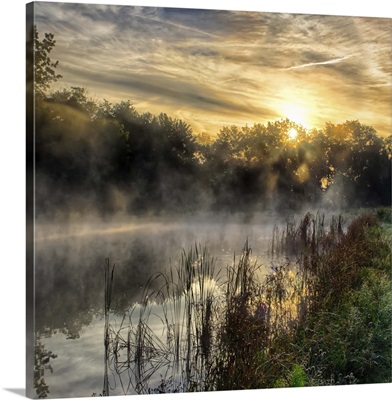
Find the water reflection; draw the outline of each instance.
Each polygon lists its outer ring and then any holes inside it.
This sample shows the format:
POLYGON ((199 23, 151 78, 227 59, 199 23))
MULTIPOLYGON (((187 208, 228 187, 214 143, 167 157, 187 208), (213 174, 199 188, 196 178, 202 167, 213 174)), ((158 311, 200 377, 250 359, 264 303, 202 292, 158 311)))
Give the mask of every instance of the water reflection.
MULTIPOLYGON (((37 331, 46 333, 40 337, 41 343, 47 352, 58 357, 50 357, 50 368, 46 369, 41 394, 50 397, 66 397, 100 395, 108 393, 112 395, 132 394, 136 392, 129 381, 129 371, 111 369, 107 362, 116 353, 107 354, 104 345, 105 317, 105 298, 104 259, 109 258, 116 266, 111 309, 116 311, 116 315, 111 315, 110 323, 114 330, 120 328, 122 314, 141 299, 144 285, 153 273, 167 271, 170 265, 175 265, 183 249, 188 249, 196 243, 205 244, 216 258, 217 268, 222 268, 232 261, 234 253, 240 253, 244 240, 248 237, 252 245, 254 258, 265 257, 271 226, 258 224, 245 224, 237 222, 214 223, 170 223, 140 224, 137 229, 125 229, 126 224, 115 225, 112 230, 107 226, 104 235, 97 234, 101 225, 89 228, 84 225, 69 225, 58 228, 38 224, 36 228, 39 239, 36 244, 36 284, 39 289, 36 293, 37 331)), ((37 354, 41 351, 37 344, 37 354)))
POLYGON ((40 398, 46 398, 50 392, 49 391, 49 386, 45 379, 45 372, 53 373, 53 369, 50 361, 58 357, 50 351, 46 350, 44 345, 42 343, 40 337, 37 337, 35 343, 35 354, 34 377, 34 388, 39 399, 40 398))

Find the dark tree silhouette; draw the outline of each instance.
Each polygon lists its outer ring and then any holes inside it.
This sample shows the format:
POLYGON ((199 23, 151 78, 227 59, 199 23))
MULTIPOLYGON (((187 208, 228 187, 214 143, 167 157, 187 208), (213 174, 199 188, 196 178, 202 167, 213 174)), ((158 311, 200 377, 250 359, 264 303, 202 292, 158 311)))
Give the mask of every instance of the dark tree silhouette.
POLYGON ((49 56, 56 43, 54 39, 54 35, 50 33, 45 33, 45 37, 41 42, 38 31, 36 26, 34 26, 34 77, 35 91, 37 96, 45 97, 45 94, 50 87, 51 83, 55 82, 63 76, 59 74, 56 74, 55 70, 60 62, 58 61, 53 62, 49 56))
POLYGON ((182 212, 202 210, 255 212, 267 209, 297 209, 310 206, 368 206, 391 205, 391 137, 382 140, 373 128, 356 121, 347 121, 341 124, 326 123, 324 129, 310 131, 287 119, 244 127, 231 126, 222 128, 214 141, 206 135, 195 136, 187 123, 164 114, 138 113, 128 100, 113 105, 106 100, 99 104, 89 98, 86 90, 78 87, 49 93, 50 84, 62 77, 55 72, 58 62, 53 62, 49 56, 56 43, 53 34, 47 33, 41 42, 35 26, 35 89, 38 96, 35 109, 36 188, 37 212, 44 211, 94 208, 104 214, 115 212, 120 196, 122 208, 132 214, 182 212), (289 136, 290 129, 296 130, 295 139, 289 136))

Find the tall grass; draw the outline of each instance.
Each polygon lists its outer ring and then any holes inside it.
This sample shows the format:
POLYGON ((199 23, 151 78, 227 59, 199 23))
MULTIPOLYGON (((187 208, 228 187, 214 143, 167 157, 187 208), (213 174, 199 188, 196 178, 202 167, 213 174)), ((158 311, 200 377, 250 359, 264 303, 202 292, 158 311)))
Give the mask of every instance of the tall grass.
POLYGON ((253 357, 250 350, 255 341, 260 341, 261 346, 264 339, 263 325, 256 324, 255 312, 258 306, 255 295, 258 287, 257 273, 259 265, 251 262, 251 249, 247 241, 238 259, 234 256, 233 264, 227 266, 226 275, 226 281, 223 286, 225 289, 225 306, 223 314, 224 317, 219 328, 219 352, 216 361, 215 369, 217 389, 233 389, 237 388, 241 385, 245 384, 246 379, 251 386, 250 377, 247 371, 251 366, 253 357), (236 378, 242 378, 238 382, 236 378))
POLYGON ((222 294, 219 288, 219 274, 215 270, 215 260, 210 256, 205 248, 195 245, 188 253, 184 252, 177 265, 172 267, 167 274, 159 273, 151 276, 145 287, 141 302, 135 305, 123 319, 117 332, 112 332, 110 349, 112 365, 117 374, 124 393, 127 394, 131 388, 137 393, 151 393, 201 391, 212 390, 214 357, 216 350, 217 325, 222 294))
POLYGON ((209 255, 207 249, 196 245, 187 252, 183 252, 181 259, 165 274, 159 273, 150 278, 145 288, 142 300, 123 317, 119 330, 109 330, 107 356, 108 364, 118 375, 125 395, 131 388, 137 393, 163 393, 293 386, 383 382, 391 380, 391 245, 375 214, 361 214, 345 228, 342 216, 327 219, 321 212, 315 215, 308 213, 297 223, 291 221, 281 230, 275 227, 270 249, 271 261, 266 277, 260 272, 267 268, 252 258, 252 249, 247 241, 239 257, 235 256, 225 271, 215 271, 215 259, 209 255))
MULTIPOLYGON (((320 236, 321 240, 314 244, 313 239, 306 241, 299 239, 303 244, 297 268, 302 283, 308 294, 300 300, 305 304, 305 318, 300 319, 292 339, 293 351, 288 358, 289 362, 301 364, 307 373, 308 385, 349 384, 356 383, 387 382, 391 380, 391 315, 392 307, 390 291, 391 279, 390 269, 391 263, 391 242, 382 231, 375 213, 364 213, 352 221, 346 230, 340 230, 339 219, 332 220, 329 230, 320 236)), ((287 372, 284 376, 287 383, 289 379, 287 372)))

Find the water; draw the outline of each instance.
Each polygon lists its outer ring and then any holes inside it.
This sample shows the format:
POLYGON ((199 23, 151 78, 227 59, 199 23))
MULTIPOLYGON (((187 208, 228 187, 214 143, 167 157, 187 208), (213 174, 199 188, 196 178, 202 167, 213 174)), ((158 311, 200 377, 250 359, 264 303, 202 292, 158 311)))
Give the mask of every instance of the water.
MULTIPOLYGON (((112 307, 122 313, 141 298, 142 290, 152 273, 166 271, 180 259, 182 251, 186 251, 196 244, 207 246, 210 255, 216 257, 216 270, 223 269, 232 262, 234 253, 239 255, 247 238, 252 248, 254 258, 268 265, 266 253, 272 232, 271 224, 253 223, 222 219, 218 221, 190 219, 175 222, 163 219, 135 220, 124 221, 76 221, 59 224, 37 223, 36 228, 36 327, 41 336, 41 343, 57 357, 50 360, 51 370, 45 369, 45 381, 49 388, 48 397, 58 397, 89 396, 102 393, 104 372, 104 320, 102 311, 104 304, 104 266, 106 258, 116 264, 113 291, 112 307)), ((125 381, 125 389, 113 372, 109 370, 110 395, 134 394, 125 381)), ((111 323, 114 328, 120 324, 120 318, 112 316, 111 323)), ((161 329, 157 323, 156 330, 161 329)))

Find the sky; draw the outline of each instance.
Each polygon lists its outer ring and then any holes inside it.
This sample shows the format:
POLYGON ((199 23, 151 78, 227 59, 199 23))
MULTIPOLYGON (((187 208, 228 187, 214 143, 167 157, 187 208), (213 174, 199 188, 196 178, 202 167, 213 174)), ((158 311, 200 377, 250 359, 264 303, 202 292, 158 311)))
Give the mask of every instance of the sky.
POLYGON ((85 87, 92 98, 99 102, 106 99, 113 103, 129 99, 138 112, 164 113, 187 122, 195 134, 206 132, 215 137, 223 126, 265 123, 287 117, 307 128, 322 128, 326 122, 340 123, 353 119, 372 126, 384 137, 392 132, 392 20, 387 18, 356 17, 191 9, 119 6, 96 4, 44 3, 37 2, 35 10, 35 18, 39 33, 49 32, 55 34, 56 46, 51 54, 52 60, 59 60, 58 72, 64 76, 53 88, 85 87))

